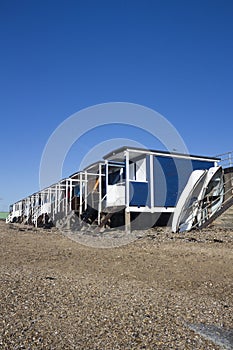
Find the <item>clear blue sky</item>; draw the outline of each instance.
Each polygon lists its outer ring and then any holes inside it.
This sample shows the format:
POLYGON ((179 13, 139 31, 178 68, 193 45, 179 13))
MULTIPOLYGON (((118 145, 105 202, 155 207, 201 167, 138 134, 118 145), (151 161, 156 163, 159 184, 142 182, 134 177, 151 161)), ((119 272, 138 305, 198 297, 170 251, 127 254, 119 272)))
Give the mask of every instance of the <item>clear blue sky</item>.
MULTIPOLYGON (((59 124, 72 114, 84 108, 104 102, 121 101, 140 104, 156 110, 168 119, 180 133, 191 153, 196 154, 213 155, 233 150, 232 134, 233 128, 233 0, 187 0, 119 1, 26 0, 0 0, 0 94, 1 140, 0 210, 6 210, 9 204, 38 190, 39 186, 38 175, 42 151, 50 135, 59 124)), ((68 175, 76 170, 75 162, 67 167, 68 175)), ((93 135, 83 140, 87 151, 93 135)), ((74 147, 76 153, 79 147, 74 147)))

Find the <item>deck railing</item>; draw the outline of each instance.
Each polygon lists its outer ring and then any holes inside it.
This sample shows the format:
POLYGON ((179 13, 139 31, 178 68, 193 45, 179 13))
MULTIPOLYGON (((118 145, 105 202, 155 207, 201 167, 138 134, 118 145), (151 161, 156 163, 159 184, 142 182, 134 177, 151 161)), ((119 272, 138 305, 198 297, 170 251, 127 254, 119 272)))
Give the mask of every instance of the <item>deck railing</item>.
POLYGON ((231 151, 229 152, 217 155, 217 156, 215 157, 220 158, 220 162, 219 166, 220 165, 224 168, 226 168, 233 167, 233 151, 231 151))

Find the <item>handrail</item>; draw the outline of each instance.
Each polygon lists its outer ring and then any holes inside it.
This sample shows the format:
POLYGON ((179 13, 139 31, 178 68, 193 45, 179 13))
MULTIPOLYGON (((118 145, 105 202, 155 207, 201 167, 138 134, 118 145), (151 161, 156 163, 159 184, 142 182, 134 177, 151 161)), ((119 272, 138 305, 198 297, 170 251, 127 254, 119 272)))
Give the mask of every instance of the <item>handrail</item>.
POLYGON ((221 164, 223 168, 225 168, 232 167, 233 165, 233 151, 229 151, 231 152, 225 152, 227 153, 220 154, 215 157, 220 158, 220 166, 221 164))
POLYGON ((10 223, 13 218, 13 213, 9 213, 7 217, 6 218, 6 223, 10 223))
POLYGON ((39 206, 36 206, 32 216, 32 223, 33 221, 37 228, 37 220, 40 216, 41 215, 41 211, 42 205, 37 205, 39 206))
MULTIPOLYGON (((53 214, 55 214, 56 209, 60 207, 60 204, 66 200, 66 197, 64 197, 60 199, 56 206, 54 206, 53 210, 53 214)), ((54 202, 52 202, 51 204, 52 206, 54 202)))

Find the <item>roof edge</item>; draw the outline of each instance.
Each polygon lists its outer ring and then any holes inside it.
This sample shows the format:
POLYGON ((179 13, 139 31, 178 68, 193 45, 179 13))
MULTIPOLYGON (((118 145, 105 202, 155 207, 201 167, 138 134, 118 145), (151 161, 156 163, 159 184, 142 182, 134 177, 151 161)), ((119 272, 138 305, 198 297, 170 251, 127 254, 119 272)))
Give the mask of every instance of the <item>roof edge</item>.
POLYGON ((220 161, 221 159, 216 157, 204 156, 188 154, 184 153, 174 152, 165 151, 148 149, 144 148, 140 148, 124 146, 117 149, 113 150, 107 154, 102 158, 105 160, 110 158, 110 157, 127 150, 135 151, 139 151, 151 153, 158 153, 158 155, 162 154, 166 155, 177 156, 190 157, 200 159, 200 158, 210 160, 216 161, 220 161))

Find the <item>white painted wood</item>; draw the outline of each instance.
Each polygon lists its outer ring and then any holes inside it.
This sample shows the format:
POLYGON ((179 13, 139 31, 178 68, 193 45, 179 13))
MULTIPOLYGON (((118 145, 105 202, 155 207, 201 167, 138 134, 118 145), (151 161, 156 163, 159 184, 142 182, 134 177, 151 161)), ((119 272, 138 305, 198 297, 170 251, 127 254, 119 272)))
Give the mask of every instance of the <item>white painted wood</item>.
POLYGON ((129 153, 127 150, 125 153, 126 170, 126 175, 125 192, 125 198, 126 210, 129 211, 128 208, 129 208, 130 196, 129 179, 130 172, 129 171, 129 153))
POLYGON ((152 155, 148 156, 150 157, 150 190, 151 204, 151 208, 155 207, 154 206, 154 156, 152 155))
POLYGON ((107 201, 106 205, 107 207, 114 206, 120 206, 125 205, 125 184, 116 184, 112 185, 108 185, 107 188, 107 201))
POLYGON ((146 181, 146 158, 142 158, 144 159, 141 159, 137 161, 136 162, 136 181, 142 182, 146 181))

